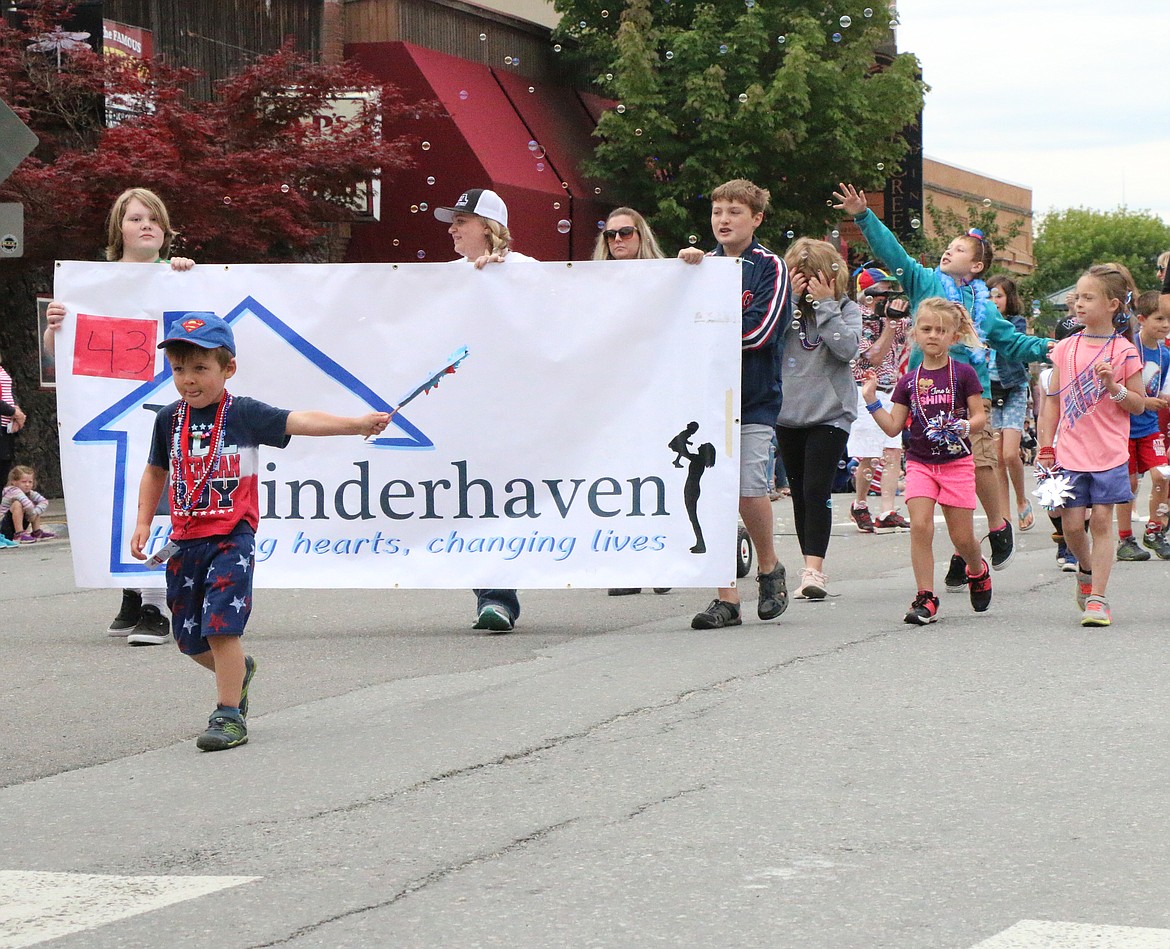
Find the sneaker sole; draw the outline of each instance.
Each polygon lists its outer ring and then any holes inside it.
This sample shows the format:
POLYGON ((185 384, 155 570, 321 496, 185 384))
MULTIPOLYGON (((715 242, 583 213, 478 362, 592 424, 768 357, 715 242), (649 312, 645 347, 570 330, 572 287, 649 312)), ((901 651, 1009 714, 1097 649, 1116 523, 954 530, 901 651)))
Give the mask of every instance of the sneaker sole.
POLYGON ((139 633, 127 635, 127 643, 131 646, 154 645, 164 645, 173 640, 171 634, 151 634, 139 633))
POLYGON ((1086 615, 1082 616, 1080 623, 1082 627, 1106 627, 1111 625, 1111 618, 1107 616, 1099 616, 1095 614, 1093 615, 1086 615))
POLYGON ((711 620, 700 614, 693 618, 691 624, 691 629, 702 630, 710 630, 742 625, 742 617, 737 617, 731 620, 724 622, 719 622, 711 620))
POLYGON ((1016 551, 1014 545, 1012 551, 1007 558, 1000 562, 999 564, 991 563, 992 570, 999 571, 1007 568, 1015 557, 1016 551))
POLYGON ((117 629, 112 626, 107 629, 106 634, 109 637, 124 638, 131 634, 135 628, 137 624, 119 629, 117 629))
POLYGON ((210 752, 216 751, 225 750, 245 744, 248 740, 248 736, 246 735, 237 740, 229 742, 205 742, 202 735, 196 741, 196 745, 199 750, 210 752))
POLYGON ((1075 573, 1077 570, 1077 564, 1073 563, 1069 563, 1065 563, 1060 565, 1061 572, 1075 573))
POLYGON ((1119 555, 1115 558, 1117 562, 1148 562, 1151 558, 1150 553, 1146 552, 1145 556, 1126 555, 1126 556, 1119 555))
POLYGON ((478 630, 484 630, 497 633, 505 633, 513 631, 514 625, 510 620, 500 614, 492 613, 481 614, 472 628, 478 630))
POLYGON ((904 624, 924 626, 936 622, 938 618, 937 614, 926 618, 923 618, 916 615, 907 614, 904 618, 904 624))

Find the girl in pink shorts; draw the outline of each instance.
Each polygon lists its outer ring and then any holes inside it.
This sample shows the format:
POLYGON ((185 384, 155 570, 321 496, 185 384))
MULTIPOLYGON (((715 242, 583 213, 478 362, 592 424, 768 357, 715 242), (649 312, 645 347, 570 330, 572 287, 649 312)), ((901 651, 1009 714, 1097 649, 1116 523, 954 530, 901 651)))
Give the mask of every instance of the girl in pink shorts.
POLYGON ((906 501, 911 523, 911 559, 918 591, 903 621, 924 626, 937 620, 939 601, 933 592, 934 570, 933 541, 935 504, 940 505, 954 549, 964 558, 971 605, 978 613, 987 610, 991 601, 991 575, 974 532, 973 513, 976 506, 975 469, 969 438, 986 425, 981 384, 973 367, 950 358, 950 347, 964 345, 981 351, 982 345, 965 307, 937 296, 919 303, 912 334, 924 357, 920 366, 900 378, 893 392, 891 410, 884 409, 876 396, 876 374, 869 372, 861 386, 867 409, 884 432, 893 436, 908 428, 907 446, 906 501))

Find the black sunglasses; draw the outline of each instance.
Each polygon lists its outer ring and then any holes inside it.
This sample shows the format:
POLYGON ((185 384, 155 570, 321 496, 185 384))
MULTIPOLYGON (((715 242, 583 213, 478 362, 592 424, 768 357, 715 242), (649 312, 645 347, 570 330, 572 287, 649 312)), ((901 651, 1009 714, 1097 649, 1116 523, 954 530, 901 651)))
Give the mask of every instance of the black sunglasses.
POLYGON ((625 239, 630 238, 636 231, 635 226, 624 226, 617 229, 608 229, 603 231, 603 235, 606 240, 610 241, 619 236, 625 239))

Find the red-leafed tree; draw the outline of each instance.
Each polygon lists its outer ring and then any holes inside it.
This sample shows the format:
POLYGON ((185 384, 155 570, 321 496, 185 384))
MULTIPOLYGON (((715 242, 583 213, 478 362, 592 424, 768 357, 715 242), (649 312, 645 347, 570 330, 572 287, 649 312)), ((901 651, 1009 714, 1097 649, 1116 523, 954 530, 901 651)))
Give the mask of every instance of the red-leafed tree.
POLYGON ((72 6, 62 0, 32 0, 18 4, 20 16, 0 22, 0 95, 41 139, 37 148, 0 187, 0 201, 18 201, 25 207, 24 258, 0 258, 0 354, 30 420, 19 451, 20 458, 42 469, 45 486, 56 487, 56 437, 52 395, 38 392, 35 295, 49 291, 52 259, 99 259, 105 244, 105 219, 114 198, 127 187, 140 186, 156 191, 165 201, 178 234, 174 252, 204 262, 259 262, 331 259, 339 226, 354 219, 353 196, 375 177, 384 181, 409 164, 410 137, 383 138, 381 128, 403 128, 406 119, 432 111, 429 103, 406 103, 397 89, 370 79, 352 64, 324 65, 310 61, 287 44, 217 85, 211 101, 198 101, 189 92, 196 73, 158 61, 99 55, 62 32, 72 6), (353 89, 377 93, 350 118, 336 118, 332 102, 353 89), (106 124, 107 108, 119 119, 106 124))

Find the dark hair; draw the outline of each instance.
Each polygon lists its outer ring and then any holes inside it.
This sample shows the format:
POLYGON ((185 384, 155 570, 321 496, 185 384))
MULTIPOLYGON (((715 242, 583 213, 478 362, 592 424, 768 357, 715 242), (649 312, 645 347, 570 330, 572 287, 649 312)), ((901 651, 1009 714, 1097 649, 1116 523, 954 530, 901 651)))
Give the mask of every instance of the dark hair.
POLYGON ((1151 290, 1143 293, 1138 297, 1134 308, 1137 314, 1141 316, 1149 316, 1158 311, 1160 304, 1161 293, 1156 290, 1151 290))
POLYGON ((1015 281, 1005 274, 997 274, 990 277, 985 281, 990 290, 998 287, 1002 289, 1005 297, 1006 315, 1023 315, 1023 307, 1015 281))
POLYGON ((184 340, 171 340, 164 345, 164 353, 169 357, 173 357, 178 363, 184 363, 192 359, 208 355, 213 356, 221 368, 226 368, 234 357, 232 353, 225 347, 220 347, 209 349, 184 340))

